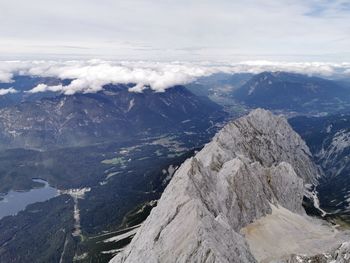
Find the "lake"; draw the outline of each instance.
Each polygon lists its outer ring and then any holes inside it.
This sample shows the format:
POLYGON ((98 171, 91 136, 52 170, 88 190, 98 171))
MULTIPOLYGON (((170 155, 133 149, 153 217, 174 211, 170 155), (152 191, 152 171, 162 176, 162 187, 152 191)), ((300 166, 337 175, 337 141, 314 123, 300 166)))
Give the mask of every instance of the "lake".
POLYGON ((6 216, 11 215, 15 215, 20 211, 25 209, 27 205, 32 204, 38 202, 42 202, 47 200, 58 195, 59 194, 57 189, 50 186, 46 181, 39 179, 33 179, 33 181, 38 182, 45 184, 43 187, 39 188, 32 189, 28 191, 9 191, 6 195, 2 196, 4 199, 0 201, 0 219, 6 216))

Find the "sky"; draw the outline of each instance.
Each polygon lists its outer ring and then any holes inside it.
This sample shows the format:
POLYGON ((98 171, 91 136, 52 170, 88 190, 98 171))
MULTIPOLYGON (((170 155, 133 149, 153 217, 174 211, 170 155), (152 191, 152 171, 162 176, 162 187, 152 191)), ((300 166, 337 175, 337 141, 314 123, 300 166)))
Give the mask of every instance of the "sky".
POLYGON ((0 0, 0 60, 21 59, 93 59, 91 58, 127 60, 178 61, 227 61, 234 62, 250 60, 350 62, 350 0, 275 0, 246 0, 242 1, 226 0, 77 0, 14 0, 8 1, 0 0))

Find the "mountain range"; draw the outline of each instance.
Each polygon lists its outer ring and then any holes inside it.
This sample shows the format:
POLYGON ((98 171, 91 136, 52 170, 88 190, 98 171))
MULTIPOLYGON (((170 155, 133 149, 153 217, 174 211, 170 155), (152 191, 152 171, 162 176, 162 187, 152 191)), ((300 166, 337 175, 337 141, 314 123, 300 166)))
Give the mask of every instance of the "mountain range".
POLYGON ((58 196, 42 202, 32 203, 23 211, 0 218, 0 262, 19 262, 28 261, 44 263, 52 262, 108 262, 113 255, 105 251, 116 249, 128 241, 114 242, 107 239, 117 232, 123 232, 125 228, 134 227, 141 223, 147 216, 177 167, 181 163, 213 135, 227 116, 220 106, 206 98, 195 95, 182 86, 175 86, 163 92, 157 92, 147 89, 140 93, 130 92, 129 88, 134 85, 106 85, 102 91, 95 93, 64 95, 56 92, 28 93, 37 85, 43 83, 55 86, 65 80, 39 78, 40 77, 15 77, 12 84, 2 84, 1 89, 14 88, 17 92, 0 96, 4 103, 0 108, 0 207, 2 202, 11 202, 10 197, 14 191, 19 197, 23 193, 29 194, 44 186, 32 178, 40 178, 58 190, 58 196), (77 197, 77 194, 88 190, 87 194, 77 197))
POLYGON ((349 220, 349 161, 350 141, 347 86, 345 82, 285 72, 264 72, 260 74, 215 74, 186 85, 172 87, 162 92, 155 92, 147 88, 141 92, 130 92, 131 84, 108 84, 99 92, 68 95, 55 92, 28 92, 39 84, 56 85, 68 85, 71 80, 24 76, 15 76, 13 83, 0 83, 0 89, 12 88, 17 91, 0 96, 0 193, 0 201, 6 199, 6 193, 13 190, 32 190, 42 186, 32 178, 44 179, 59 191, 59 196, 31 205, 17 214, 0 219, 0 262, 21 262, 25 259, 40 262, 112 262, 154 262, 284 262, 292 263, 311 262, 345 262, 350 255, 349 235, 346 231, 349 220), (286 119, 263 109, 250 110, 260 107, 288 115, 307 115, 286 119), (234 119, 216 134, 212 140, 202 148, 229 118, 234 119))
POLYGON ((301 135, 309 146, 313 154, 315 162, 321 167, 325 174, 321 181, 321 183, 317 188, 323 208, 327 212, 326 216, 335 221, 339 218, 345 220, 349 220, 350 216, 349 211, 349 207, 350 203, 348 190, 350 186, 349 178, 350 168, 349 156, 350 152, 350 115, 345 113, 322 117, 296 117, 289 120, 294 129, 301 135))
POLYGON ((166 133, 180 131, 195 132, 199 130, 204 130, 211 127, 213 123, 223 119, 225 115, 220 106, 206 98, 194 95, 182 86, 177 86, 162 92, 154 92, 148 89, 141 93, 129 92, 127 85, 106 85, 103 91, 91 94, 57 95, 53 97, 45 97, 35 100, 28 100, 0 109, 0 148, 20 147, 24 148, 45 149, 56 147, 88 145, 94 143, 116 140, 125 140, 138 137, 156 136, 166 133))
POLYGON ((318 77, 299 74, 286 72, 263 72, 254 76, 239 88, 234 90, 232 94, 234 98, 250 107, 261 107, 273 110, 287 110, 305 113, 320 112, 335 112, 349 107, 350 99, 350 94, 348 89, 334 81, 318 77))

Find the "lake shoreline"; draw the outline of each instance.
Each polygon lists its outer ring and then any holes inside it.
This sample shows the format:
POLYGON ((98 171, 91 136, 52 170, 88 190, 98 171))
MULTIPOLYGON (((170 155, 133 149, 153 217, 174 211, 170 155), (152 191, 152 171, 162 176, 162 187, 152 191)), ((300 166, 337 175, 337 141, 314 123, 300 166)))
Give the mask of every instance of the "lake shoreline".
POLYGON ((39 178, 31 178, 34 182, 42 184, 42 187, 35 187, 29 190, 10 190, 7 194, 0 193, 0 221, 3 217, 8 216, 15 215, 19 212, 24 210, 27 206, 34 203, 46 201, 60 194, 59 190, 53 187, 51 187, 47 181, 39 178))

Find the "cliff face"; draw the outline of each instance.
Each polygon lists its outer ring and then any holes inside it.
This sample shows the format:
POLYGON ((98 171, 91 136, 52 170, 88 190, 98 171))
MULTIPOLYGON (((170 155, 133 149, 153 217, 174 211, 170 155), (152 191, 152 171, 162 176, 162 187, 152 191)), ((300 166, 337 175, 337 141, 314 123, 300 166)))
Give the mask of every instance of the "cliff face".
MULTIPOLYGON (((273 245, 261 248, 261 241, 265 236, 271 239, 269 229, 263 229, 264 224, 253 225, 263 219, 274 222, 278 228, 282 223, 299 219, 304 223, 303 228, 296 226, 289 229, 293 235, 306 230, 312 225, 316 234, 321 230, 319 224, 310 220, 305 214, 302 205, 305 183, 317 183, 318 172, 310 157, 310 153, 304 142, 292 129, 284 118, 275 116, 267 111, 258 109, 246 116, 228 124, 194 157, 186 161, 175 174, 160 200, 125 251, 117 255, 111 262, 254 262, 266 260, 266 248, 270 259, 298 252, 295 248, 284 247, 281 254, 275 253, 273 245), (281 209, 288 211, 280 214, 281 209)), ((334 238, 336 234, 328 227, 322 226, 322 234, 334 238)), ((319 238, 310 233, 306 242, 314 244, 319 238)), ((279 235, 285 235, 282 227, 279 235)), ((323 240, 326 245, 328 240, 323 240)))

